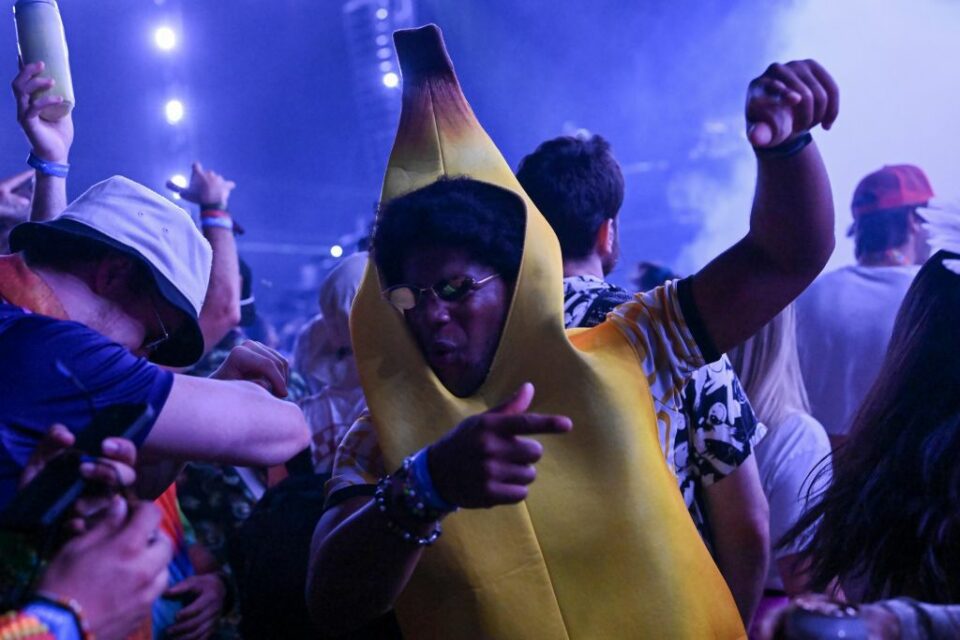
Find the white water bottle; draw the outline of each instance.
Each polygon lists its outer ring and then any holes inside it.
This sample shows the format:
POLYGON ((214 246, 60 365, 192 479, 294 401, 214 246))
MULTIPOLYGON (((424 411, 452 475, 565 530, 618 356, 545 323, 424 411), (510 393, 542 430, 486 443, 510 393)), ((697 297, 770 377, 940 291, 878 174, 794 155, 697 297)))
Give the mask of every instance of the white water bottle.
POLYGON ((43 62, 45 67, 40 77, 52 77, 56 83, 48 90, 40 93, 40 97, 51 95, 63 97, 63 101, 43 109, 40 116, 47 120, 57 120, 72 112, 75 102, 70 69, 68 52, 62 20, 56 0, 17 0, 13 8, 15 17, 18 46, 21 60, 24 65, 39 61, 43 62))

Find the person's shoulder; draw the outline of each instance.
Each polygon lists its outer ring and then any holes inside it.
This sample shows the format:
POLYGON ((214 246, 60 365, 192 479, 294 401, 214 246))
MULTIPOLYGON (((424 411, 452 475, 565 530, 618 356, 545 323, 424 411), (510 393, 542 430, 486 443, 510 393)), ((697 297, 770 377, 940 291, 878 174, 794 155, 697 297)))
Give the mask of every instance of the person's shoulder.
POLYGON ((62 320, 39 314, 31 313, 10 305, 0 305, 0 343, 4 352, 10 349, 23 350, 35 349, 37 344, 60 347, 67 345, 113 344, 109 339, 85 325, 69 320, 62 320))
POLYGON ((857 265, 844 265, 829 271, 822 272, 800 295, 798 299, 801 300, 819 294, 832 291, 841 283, 857 277, 857 265))
POLYGON ((810 451, 822 454, 829 453, 831 447, 828 435, 821 423, 808 413, 801 411, 797 411, 788 415, 773 431, 777 435, 777 439, 787 443, 785 448, 795 454, 799 454, 804 451, 810 451))

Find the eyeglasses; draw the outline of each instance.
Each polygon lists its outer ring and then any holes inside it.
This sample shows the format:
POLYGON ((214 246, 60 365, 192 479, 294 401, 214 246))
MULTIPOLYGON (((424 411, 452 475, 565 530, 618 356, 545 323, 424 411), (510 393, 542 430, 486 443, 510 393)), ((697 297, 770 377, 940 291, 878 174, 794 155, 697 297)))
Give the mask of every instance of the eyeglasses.
POLYGON ((441 300, 448 302, 455 302, 461 300, 473 292, 499 277, 501 274, 493 274, 478 280, 470 276, 457 276, 437 282, 430 287, 422 288, 404 284, 391 287, 384 290, 382 294, 385 300, 402 312, 414 309, 420 302, 424 294, 431 291, 441 300))
POLYGON ((158 324, 160 328, 161 335, 159 337, 149 341, 145 341, 142 347, 142 349, 148 353, 153 353, 170 338, 169 332, 163 322, 156 305, 156 301, 151 296, 151 305, 158 324))

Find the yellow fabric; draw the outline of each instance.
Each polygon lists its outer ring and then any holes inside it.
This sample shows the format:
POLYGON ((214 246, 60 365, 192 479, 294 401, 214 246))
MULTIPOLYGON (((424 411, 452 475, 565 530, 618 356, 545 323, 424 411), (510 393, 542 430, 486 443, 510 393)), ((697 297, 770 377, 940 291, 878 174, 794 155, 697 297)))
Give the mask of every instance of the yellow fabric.
POLYGON ((698 535, 660 451, 651 396, 635 350, 612 323, 568 334, 563 327, 561 258, 558 243, 550 227, 523 192, 503 158, 477 122, 462 93, 435 25, 395 34, 404 83, 402 114, 382 193, 384 201, 432 183, 441 176, 463 175, 513 190, 528 208, 524 255, 508 319, 488 378, 473 396, 459 399, 446 390, 425 362, 399 314, 381 299, 379 277, 371 263, 353 309, 352 331, 361 378, 388 470, 397 467, 405 456, 434 441, 466 417, 498 405, 527 380, 537 387, 532 411, 570 415, 575 426, 571 434, 541 438, 546 450, 528 499, 520 505, 457 512, 444 521, 444 536, 424 556, 396 606, 405 637, 412 638, 692 638, 738 638, 746 636, 730 593, 698 535))

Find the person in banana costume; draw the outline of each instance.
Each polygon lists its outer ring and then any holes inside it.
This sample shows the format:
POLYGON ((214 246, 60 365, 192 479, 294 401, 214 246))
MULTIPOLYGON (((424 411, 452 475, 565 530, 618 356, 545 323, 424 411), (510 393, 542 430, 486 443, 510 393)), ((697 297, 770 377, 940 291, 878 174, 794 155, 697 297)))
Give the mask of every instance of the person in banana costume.
POLYGON ((746 110, 748 137, 758 154, 758 181, 749 234, 695 275, 635 298, 593 329, 565 331, 563 324, 561 255, 556 238, 478 122, 461 91, 437 26, 395 33, 403 80, 403 105, 397 136, 385 177, 371 261, 352 311, 352 339, 370 413, 352 428, 340 446, 327 493, 327 508, 313 536, 307 594, 312 616, 325 637, 351 633, 393 608, 405 638, 745 638, 734 600, 695 530, 658 443, 656 389, 682 384, 692 370, 753 334, 806 287, 824 266, 833 248, 833 206, 828 177, 808 130, 820 123, 827 129, 837 116, 838 92, 828 73, 812 60, 772 66, 750 85, 746 110))

